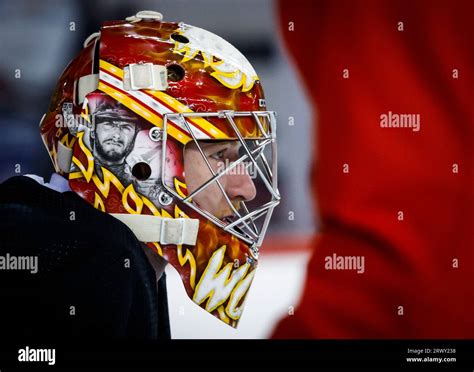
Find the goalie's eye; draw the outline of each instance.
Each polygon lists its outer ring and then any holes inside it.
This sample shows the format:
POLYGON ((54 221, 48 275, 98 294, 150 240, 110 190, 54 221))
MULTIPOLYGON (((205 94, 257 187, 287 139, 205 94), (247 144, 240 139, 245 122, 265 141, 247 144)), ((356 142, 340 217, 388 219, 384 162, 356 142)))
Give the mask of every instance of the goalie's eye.
POLYGON ((212 158, 219 161, 225 160, 225 157, 226 149, 225 149, 218 151, 212 154, 211 153, 211 158, 212 158))

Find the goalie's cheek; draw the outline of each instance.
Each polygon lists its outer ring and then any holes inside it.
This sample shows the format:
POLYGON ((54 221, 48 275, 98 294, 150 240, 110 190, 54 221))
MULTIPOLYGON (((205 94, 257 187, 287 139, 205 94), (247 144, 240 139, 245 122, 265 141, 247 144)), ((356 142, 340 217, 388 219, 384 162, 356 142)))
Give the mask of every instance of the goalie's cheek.
POLYGON ((210 178, 211 174, 201 155, 197 149, 189 148, 191 149, 185 149, 184 154, 184 165, 185 179, 189 194, 191 193, 204 183, 204 182, 210 178))

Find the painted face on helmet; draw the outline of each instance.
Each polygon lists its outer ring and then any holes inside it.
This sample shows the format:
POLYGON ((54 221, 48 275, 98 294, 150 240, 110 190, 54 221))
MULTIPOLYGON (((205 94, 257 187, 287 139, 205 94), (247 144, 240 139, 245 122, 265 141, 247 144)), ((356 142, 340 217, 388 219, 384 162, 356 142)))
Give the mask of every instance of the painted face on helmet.
POLYGON ((232 327, 237 327, 258 262, 258 252, 269 224, 271 215, 280 200, 277 184, 275 113, 266 109, 262 86, 249 61, 229 43, 208 31, 181 23, 163 22, 159 13, 138 13, 136 17, 123 21, 106 22, 95 37, 88 38, 84 49, 71 63, 61 77, 50 106, 40 126, 43 139, 50 152, 56 171, 68 178, 71 189, 96 208, 113 216, 128 225, 137 238, 172 265, 179 273, 188 296, 197 305, 232 327), (56 126, 58 114, 67 125, 56 126))
POLYGON ((100 121, 96 121, 95 129, 96 147, 97 152, 96 155, 104 164, 111 164, 122 163, 130 152, 132 150, 136 132, 136 128, 134 123, 118 119, 109 118, 105 118, 100 121))

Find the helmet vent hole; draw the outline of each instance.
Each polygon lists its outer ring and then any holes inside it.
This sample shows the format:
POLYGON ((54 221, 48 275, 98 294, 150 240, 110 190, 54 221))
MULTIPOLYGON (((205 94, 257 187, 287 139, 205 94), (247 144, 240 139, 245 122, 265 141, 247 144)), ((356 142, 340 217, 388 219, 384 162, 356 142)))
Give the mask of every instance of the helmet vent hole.
POLYGON ((133 166, 132 170, 132 174, 136 179, 140 180, 144 180, 148 179, 151 175, 151 169, 149 165, 147 163, 143 162, 138 162, 133 166))
POLYGON ((182 35, 177 33, 173 33, 171 36, 172 39, 177 42, 182 43, 189 43, 189 39, 186 37, 182 35))
POLYGON ((172 64, 167 67, 167 69, 168 81, 177 82, 183 79, 185 74, 184 68, 176 64, 172 64))

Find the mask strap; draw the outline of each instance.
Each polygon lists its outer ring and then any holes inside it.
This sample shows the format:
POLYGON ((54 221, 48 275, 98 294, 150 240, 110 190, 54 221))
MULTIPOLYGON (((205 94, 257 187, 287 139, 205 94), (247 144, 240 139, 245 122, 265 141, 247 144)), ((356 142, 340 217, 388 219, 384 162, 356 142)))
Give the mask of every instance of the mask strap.
POLYGON ((71 162, 72 160, 73 150, 69 148, 60 142, 58 142, 57 155, 57 165, 60 171, 64 172, 65 173, 69 173, 70 171, 71 162))
POLYGON ((165 218, 156 216, 132 214, 115 214, 111 213, 112 216, 118 219, 130 228, 140 242, 157 242, 164 245, 170 244, 177 245, 185 244, 188 245, 195 245, 196 243, 199 227, 199 220, 187 218, 165 218))

